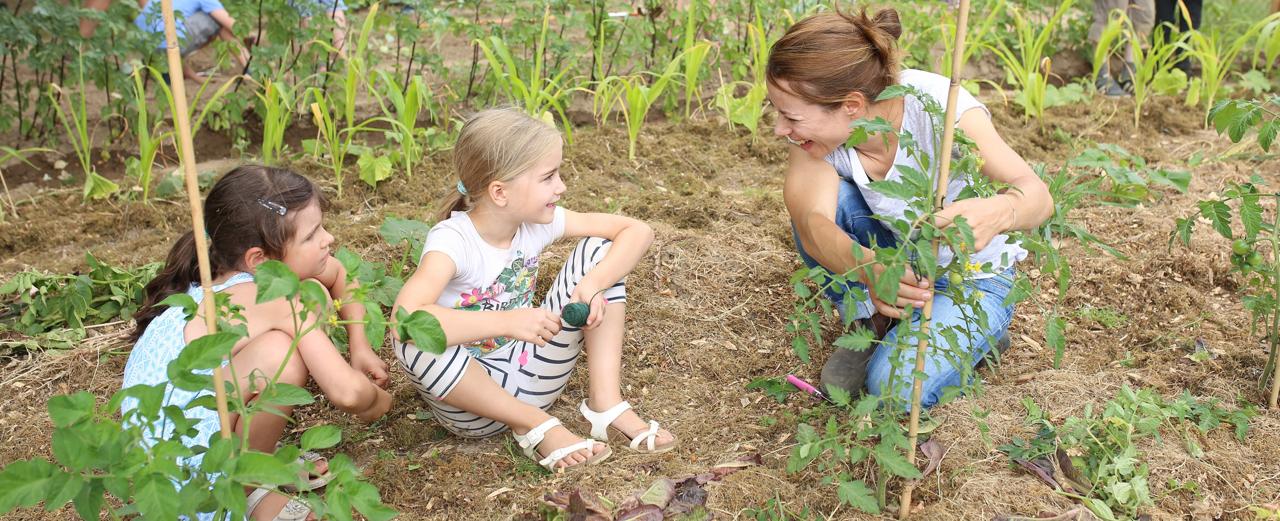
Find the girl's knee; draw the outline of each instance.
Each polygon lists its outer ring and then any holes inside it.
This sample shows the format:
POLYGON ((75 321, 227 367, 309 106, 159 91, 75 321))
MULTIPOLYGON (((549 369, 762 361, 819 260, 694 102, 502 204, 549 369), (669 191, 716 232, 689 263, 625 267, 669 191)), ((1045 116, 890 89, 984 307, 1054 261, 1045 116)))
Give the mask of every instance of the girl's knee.
POLYGON ((300 386, 306 385, 309 376, 309 372, 302 358, 296 351, 290 357, 290 348, 292 344, 292 336, 278 330, 272 330, 261 334, 243 348, 237 356, 237 362, 243 362, 251 372, 256 369, 262 372, 265 376, 270 377, 284 364, 279 381, 300 386))

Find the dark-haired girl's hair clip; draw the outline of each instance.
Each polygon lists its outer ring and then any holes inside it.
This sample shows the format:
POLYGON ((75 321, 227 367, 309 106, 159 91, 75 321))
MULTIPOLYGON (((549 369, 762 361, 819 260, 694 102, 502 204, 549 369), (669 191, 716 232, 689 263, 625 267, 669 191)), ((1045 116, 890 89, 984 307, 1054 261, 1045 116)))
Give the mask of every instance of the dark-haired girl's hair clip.
POLYGON ((257 199, 258 204, 271 211, 281 216, 285 216, 288 210, 283 205, 260 198, 257 199))

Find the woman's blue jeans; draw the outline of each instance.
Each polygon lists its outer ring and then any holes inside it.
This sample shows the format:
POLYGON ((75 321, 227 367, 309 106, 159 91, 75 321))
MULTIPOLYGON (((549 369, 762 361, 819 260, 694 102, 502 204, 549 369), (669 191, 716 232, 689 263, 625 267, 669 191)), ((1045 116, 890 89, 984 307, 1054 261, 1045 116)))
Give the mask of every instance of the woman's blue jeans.
MULTIPOLYGON (((927 377, 923 384, 922 405, 927 408, 936 404, 947 389, 973 379, 972 369, 991 349, 995 341, 1006 333, 1013 315, 1013 306, 1004 302, 1011 289, 1015 273, 1013 267, 991 278, 965 280, 965 291, 981 292, 981 305, 986 315, 984 320, 973 321, 947 294, 949 285, 946 279, 936 281, 931 322, 931 340, 924 371, 927 377), (956 334, 941 334, 949 330, 956 334)), ((866 386, 869 392, 879 396, 891 391, 891 378, 895 383, 896 391, 909 408, 911 389, 911 375, 915 365, 916 349, 898 349, 895 345, 898 330, 896 326, 887 332, 881 344, 877 345, 867 367, 866 386), (896 349, 899 361, 896 372, 890 360, 896 349)), ((893 234, 874 217, 856 185, 843 179, 839 189, 835 223, 859 244, 870 247, 872 238, 880 247, 897 244, 893 234)), ((845 303, 848 288, 829 288, 826 294, 843 316, 847 309, 855 314, 850 319, 867 318, 876 312, 870 300, 845 303)), ((799 255, 809 268, 820 265, 804 251, 793 224, 793 235, 799 255)), ((918 327, 921 313, 917 310, 913 319, 913 326, 918 327)), ((866 290, 863 284, 853 282, 848 286, 866 290)))

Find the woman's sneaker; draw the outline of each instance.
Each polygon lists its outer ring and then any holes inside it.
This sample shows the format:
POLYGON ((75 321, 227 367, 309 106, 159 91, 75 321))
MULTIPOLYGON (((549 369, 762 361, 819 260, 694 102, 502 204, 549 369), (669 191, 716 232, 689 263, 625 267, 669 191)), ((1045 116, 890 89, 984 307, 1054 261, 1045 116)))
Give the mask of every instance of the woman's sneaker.
MULTIPOLYGON (((845 390, 852 396, 857 396, 863 393, 866 377, 867 365, 875 349, 870 347, 861 351, 842 348, 836 348, 825 363, 821 372, 820 383, 824 389, 829 386, 845 390)), ((888 330, 894 324, 893 320, 881 315, 876 315, 872 318, 859 319, 855 322, 858 327, 872 331, 877 339, 882 338, 888 330)))

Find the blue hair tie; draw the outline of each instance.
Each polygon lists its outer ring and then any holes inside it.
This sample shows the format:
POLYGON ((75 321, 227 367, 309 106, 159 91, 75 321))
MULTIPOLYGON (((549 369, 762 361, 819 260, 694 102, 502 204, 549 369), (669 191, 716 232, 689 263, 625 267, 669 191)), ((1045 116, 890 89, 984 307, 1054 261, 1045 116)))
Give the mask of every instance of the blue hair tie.
POLYGON ((457 191, 464 196, 468 194, 467 190, 463 182, 461 180, 457 183, 456 187, 457 191))

